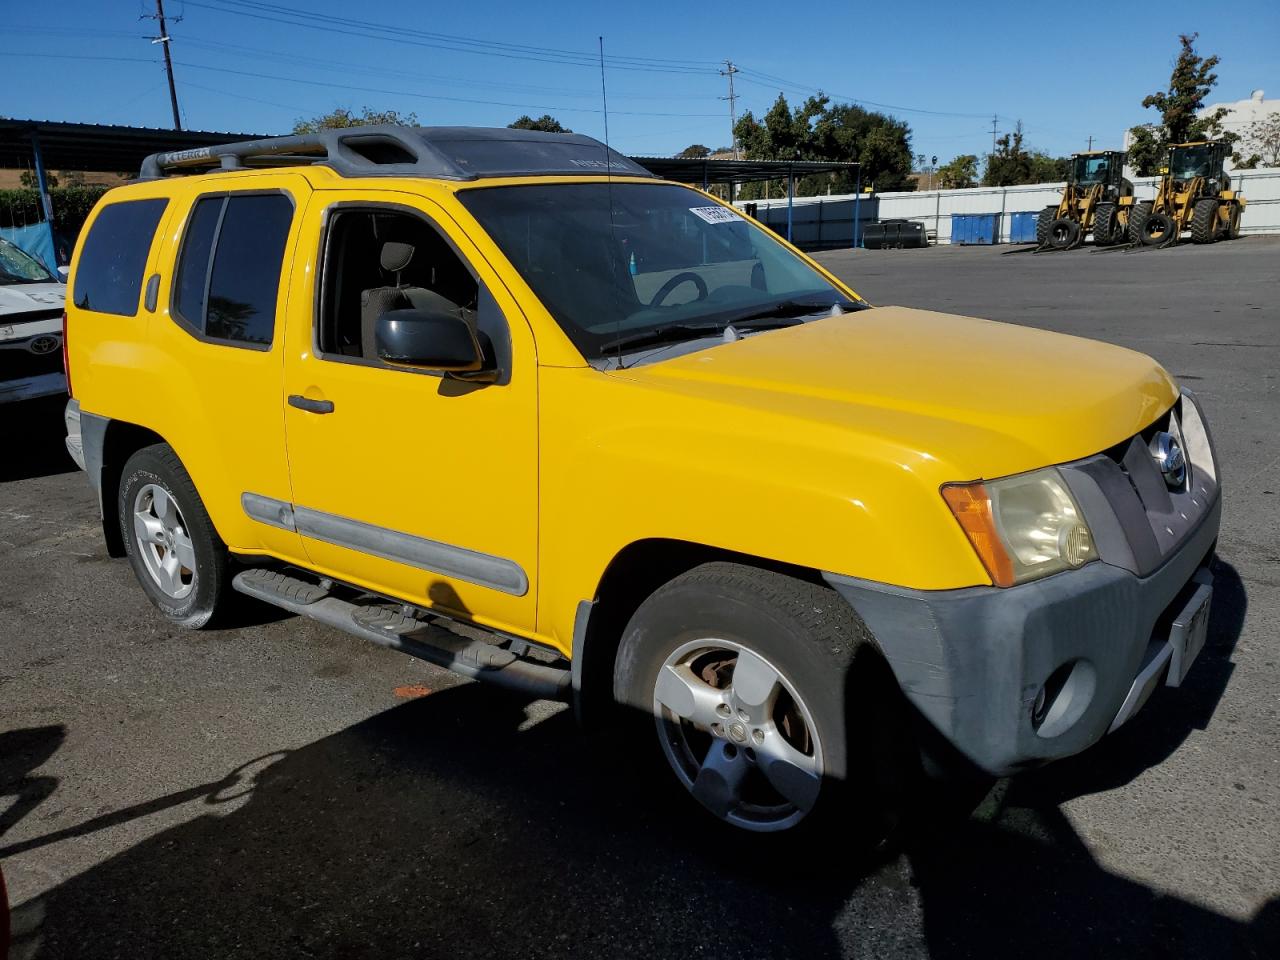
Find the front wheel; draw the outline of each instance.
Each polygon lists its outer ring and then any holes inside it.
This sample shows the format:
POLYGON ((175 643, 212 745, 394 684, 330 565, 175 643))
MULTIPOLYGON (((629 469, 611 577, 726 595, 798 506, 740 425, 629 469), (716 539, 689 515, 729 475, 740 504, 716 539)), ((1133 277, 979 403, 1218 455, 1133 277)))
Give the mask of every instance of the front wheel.
POLYGON ((1096 208, 1094 215, 1093 232, 1095 246, 1100 247, 1110 246, 1120 241, 1123 237, 1123 231, 1119 227, 1117 206, 1112 203, 1099 203, 1096 208))
POLYGON ((870 678, 884 679, 867 660, 875 659, 870 634, 854 612, 833 590, 778 573, 719 561, 697 567, 661 587, 640 606, 625 631, 615 669, 614 694, 656 738, 664 762, 691 797, 722 822, 753 832, 778 832, 819 821, 853 828, 860 847, 883 840, 894 820, 894 788, 900 782, 893 764, 908 724, 895 722, 893 711, 876 709, 888 699, 870 691, 870 678))
POLYGON ((211 521, 187 471, 171 447, 164 443, 137 450, 125 463, 119 487, 118 513, 127 556, 139 581, 152 603, 171 621, 184 627, 195 629, 207 626, 229 599, 228 554, 211 521))

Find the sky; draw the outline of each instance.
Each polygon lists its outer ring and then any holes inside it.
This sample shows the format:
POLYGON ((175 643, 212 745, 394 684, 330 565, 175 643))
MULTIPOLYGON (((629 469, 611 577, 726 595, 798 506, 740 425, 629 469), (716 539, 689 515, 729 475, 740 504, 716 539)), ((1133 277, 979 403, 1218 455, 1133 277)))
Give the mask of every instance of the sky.
MULTIPOLYGON (((1156 117, 1140 105, 1144 95, 1166 87, 1180 32, 1199 32, 1198 50, 1222 57, 1212 102, 1245 99, 1257 87, 1280 99, 1280 2, 1241 0, 1228 6, 1167 0, 1156 6, 1113 0, 1073 18, 1071 5, 1034 3, 808 3, 578 3, 499 2, 431 3, 410 0, 165 0, 183 126, 195 129, 267 134, 289 133, 295 120, 343 107, 413 111, 422 125, 505 125, 520 115, 550 113, 575 131, 604 138, 598 42, 603 37, 610 142, 624 153, 667 156, 697 142, 715 148, 731 142, 725 59, 733 61, 737 112, 765 113, 780 92, 794 105, 816 90, 908 121, 914 152, 943 162, 960 153, 986 154, 991 148, 993 116, 1001 133, 1021 119, 1027 144, 1057 156, 1084 149, 1120 148, 1124 129, 1156 117)), ((8 68, 0 114, 17 118, 170 127, 171 110, 154 19, 155 0, 65 0, 51 7, 31 0, 0 0, 0 62, 8 68)))

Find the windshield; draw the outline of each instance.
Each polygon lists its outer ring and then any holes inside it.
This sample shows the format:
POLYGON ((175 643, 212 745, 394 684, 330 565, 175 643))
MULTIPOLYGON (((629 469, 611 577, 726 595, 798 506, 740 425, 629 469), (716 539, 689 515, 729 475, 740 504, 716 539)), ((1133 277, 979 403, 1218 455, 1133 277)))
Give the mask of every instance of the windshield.
POLYGON ((1170 167, 1171 175, 1174 180, 1184 181, 1199 177, 1208 177, 1211 173, 1211 149, 1206 145, 1183 148, 1179 148, 1172 151, 1170 167))
POLYGON ((587 359, 601 358, 623 344, 668 331, 674 336, 699 336, 732 323, 768 316, 797 316, 857 304, 763 229, 690 189, 673 185, 600 182, 493 187, 463 191, 459 198, 494 240, 587 359))
POLYGON ((1109 169, 1109 160, 1106 156, 1076 157, 1074 171, 1075 183, 1084 184, 1106 183, 1108 177, 1109 169))
POLYGON ((0 284, 57 282, 55 277, 38 261, 4 238, 0 238, 0 284))

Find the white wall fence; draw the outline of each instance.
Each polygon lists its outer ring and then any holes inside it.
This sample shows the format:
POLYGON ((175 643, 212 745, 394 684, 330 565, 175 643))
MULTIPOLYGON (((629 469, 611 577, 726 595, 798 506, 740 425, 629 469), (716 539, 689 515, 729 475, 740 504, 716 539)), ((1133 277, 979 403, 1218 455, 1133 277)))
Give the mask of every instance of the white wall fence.
MULTIPOLYGON (((1060 200, 1063 183, 1010 186, 912 192, 894 192, 863 196, 856 205, 861 238, 864 224, 879 220, 906 219, 923 222, 929 231, 936 231, 938 244, 951 243, 953 214, 999 215, 1000 243, 1008 242, 1014 214, 1036 212, 1060 200)), ((799 246, 809 249, 829 249, 852 246, 855 199, 852 194, 794 198, 792 212, 792 237, 799 246)), ((1231 185, 1249 201, 1242 219, 1242 234, 1280 234, 1280 168, 1233 171, 1231 185)), ((787 200, 755 201, 757 217, 782 235, 786 236, 787 200)), ((1135 195, 1139 200, 1153 198, 1159 177, 1134 178, 1135 195)), ((748 201, 737 201, 737 206, 744 209, 748 201)))

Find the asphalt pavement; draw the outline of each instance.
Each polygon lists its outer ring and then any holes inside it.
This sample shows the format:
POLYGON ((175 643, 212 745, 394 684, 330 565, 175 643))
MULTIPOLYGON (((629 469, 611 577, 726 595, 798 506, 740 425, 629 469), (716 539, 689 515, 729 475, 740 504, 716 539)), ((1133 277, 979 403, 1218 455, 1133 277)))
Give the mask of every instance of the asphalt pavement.
POLYGON ((755 844, 692 815, 624 742, 579 731, 563 707, 516 699, 304 620, 246 606, 233 626, 195 634, 171 628, 148 604, 125 562, 106 559, 91 490, 63 452, 58 402, 0 409, 0 858, 14 905, 14 958, 111 957, 806 957, 1280 957, 1280 392, 1280 240, 1250 238, 1230 244, 1134 254, 1003 255, 1002 248, 832 252, 821 259, 869 299, 1018 322, 1111 341, 1152 354, 1202 398, 1219 448, 1226 500, 1209 643, 1183 688, 1161 690, 1129 725, 1087 753, 998 785, 973 817, 863 861, 813 841, 755 844))

